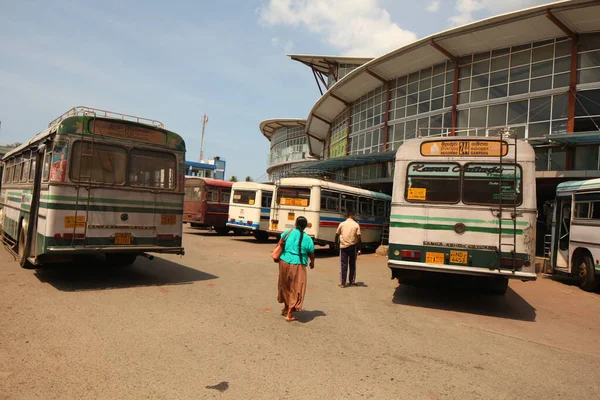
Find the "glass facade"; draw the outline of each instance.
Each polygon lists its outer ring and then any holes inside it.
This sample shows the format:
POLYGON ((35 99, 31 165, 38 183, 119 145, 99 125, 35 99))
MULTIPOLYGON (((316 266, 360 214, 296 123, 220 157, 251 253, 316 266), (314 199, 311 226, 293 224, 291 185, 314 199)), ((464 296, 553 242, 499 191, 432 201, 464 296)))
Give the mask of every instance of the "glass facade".
MULTIPOLYGON (((464 136, 481 136, 494 135, 502 128, 509 126, 519 138, 528 139, 533 145, 542 143, 543 136, 567 133, 567 128, 572 42, 568 37, 519 45, 465 56, 458 59, 457 63, 445 62, 396 78, 359 98, 333 122, 331 139, 348 125, 349 154, 356 155, 383 151, 386 135, 388 150, 396 150, 404 141, 417 137, 449 134, 452 127, 452 107, 455 73, 458 77, 456 134, 464 136), (384 131, 386 109, 388 113, 387 136, 384 131)), ((600 33, 580 35, 578 50, 577 90, 574 132, 600 131, 600 33)), ((567 166, 567 151, 563 148, 537 148, 539 170, 598 169, 598 147, 592 146, 577 150, 571 166, 567 166)), ((371 179, 386 175, 385 170, 363 166, 348 171, 349 175, 371 179)))
POLYGON ((306 135, 305 135, 303 126, 296 126, 292 127, 283 127, 276 130, 271 137, 271 144, 269 166, 274 166, 278 164, 305 159, 308 154, 308 144, 306 135))

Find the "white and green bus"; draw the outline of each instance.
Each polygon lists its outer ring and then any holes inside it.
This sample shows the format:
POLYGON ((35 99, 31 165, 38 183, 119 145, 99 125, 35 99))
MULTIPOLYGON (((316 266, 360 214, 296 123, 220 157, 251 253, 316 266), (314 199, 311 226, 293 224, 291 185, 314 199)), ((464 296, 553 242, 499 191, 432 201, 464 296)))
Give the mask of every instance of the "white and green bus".
POLYGON ((553 216, 550 261, 553 273, 570 275, 578 278, 580 287, 587 291, 593 291, 598 288, 600 281, 600 178, 587 180, 566 182, 558 184, 553 216))
POLYGON ((501 137, 466 138, 462 137, 413 139, 400 146, 396 156, 392 206, 390 225, 389 267, 393 277, 403 282, 431 273, 466 275, 477 276, 482 286, 497 294, 505 294, 509 278, 524 280, 535 280, 536 187, 535 182, 535 155, 531 146, 523 141, 501 137))
POLYGON ((78 255, 103 253, 112 264, 132 264, 139 255, 153 258, 149 253, 183 254, 182 239, 182 223, 184 194, 185 144, 180 136, 165 129, 163 123, 153 120, 84 107, 75 107, 51 122, 46 130, 4 155, 2 162, 4 169, 0 194, 0 232, 3 242, 16 255, 22 267, 37 267, 47 263, 69 261, 78 255))

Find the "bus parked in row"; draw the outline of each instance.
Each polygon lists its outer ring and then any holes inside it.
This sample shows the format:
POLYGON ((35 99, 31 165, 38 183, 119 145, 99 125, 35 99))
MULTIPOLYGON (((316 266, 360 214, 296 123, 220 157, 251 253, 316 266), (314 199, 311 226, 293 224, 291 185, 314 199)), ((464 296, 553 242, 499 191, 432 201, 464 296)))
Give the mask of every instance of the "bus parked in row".
POLYGON ((185 176, 184 222, 189 223, 192 228, 213 228, 220 235, 225 235, 230 231, 227 222, 232 182, 200 177, 185 176))
POLYGON ((293 228, 297 217, 302 215, 308 219, 308 225, 305 232, 313 238, 316 245, 335 245, 335 238, 338 225, 346 219, 346 213, 353 210, 356 214, 356 221, 361 225, 361 238, 364 245, 371 247, 377 247, 381 242, 381 234, 388 217, 388 213, 391 197, 385 194, 312 178, 282 178, 275 187, 274 198, 271 211, 269 234, 279 235, 287 229, 293 228))
POLYGON ((269 222, 274 186, 271 184, 267 184, 251 182, 235 182, 232 187, 232 195, 230 200, 227 226, 234 229, 251 231, 255 238, 260 241, 266 241, 269 237, 269 222))
POLYGON ((21 266, 36 266, 51 262, 71 260, 75 255, 103 253, 109 261, 120 264, 132 264, 137 256, 152 253, 183 254, 182 229, 185 144, 180 136, 165 129, 163 124, 158 121, 84 107, 75 107, 51 122, 47 129, 5 155, 2 160, 4 171, 0 196, 0 231, 3 242, 17 254, 21 266))
POLYGON ((551 238, 550 264, 553 274, 567 274, 578 278, 580 287, 587 291, 595 291, 600 283, 600 178, 581 181, 565 182, 558 185, 554 207, 551 238))
POLYGON ((533 148, 527 142, 498 136, 481 138, 454 137, 414 139, 400 146, 396 156, 390 235, 389 258, 388 264, 393 276, 401 282, 419 278, 425 272, 479 276, 482 285, 494 293, 505 294, 509 278, 524 280, 535 280, 535 246, 536 210, 535 155, 533 148))

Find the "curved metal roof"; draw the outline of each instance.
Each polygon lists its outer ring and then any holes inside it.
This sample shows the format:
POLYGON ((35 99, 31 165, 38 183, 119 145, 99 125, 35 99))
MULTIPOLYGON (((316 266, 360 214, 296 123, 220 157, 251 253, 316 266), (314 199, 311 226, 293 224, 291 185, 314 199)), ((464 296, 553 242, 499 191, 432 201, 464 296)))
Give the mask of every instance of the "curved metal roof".
POLYGON ((310 153, 318 158, 323 155, 330 124, 347 106, 364 94, 382 85, 382 81, 386 81, 448 60, 450 55, 456 57, 520 44, 566 36, 565 32, 549 18, 557 17, 572 32, 581 33, 598 31, 600 26, 600 2, 587 0, 571 0, 552 3, 486 19, 429 36, 374 59, 351 72, 333 85, 314 105, 306 121, 306 133, 308 137, 310 153), (449 54, 444 54, 435 47, 443 48, 449 54))
POLYGON ((301 54, 287 54, 291 59, 299 62, 317 70, 325 74, 328 74, 331 68, 337 67, 338 64, 347 64, 362 65, 372 60, 372 57, 358 57, 336 56, 310 55, 301 54))
POLYGON ((278 129, 284 127, 305 126, 307 120, 303 119, 281 118, 279 119, 271 119, 265 120, 260 123, 259 128, 263 135, 270 141, 273 133, 278 129))

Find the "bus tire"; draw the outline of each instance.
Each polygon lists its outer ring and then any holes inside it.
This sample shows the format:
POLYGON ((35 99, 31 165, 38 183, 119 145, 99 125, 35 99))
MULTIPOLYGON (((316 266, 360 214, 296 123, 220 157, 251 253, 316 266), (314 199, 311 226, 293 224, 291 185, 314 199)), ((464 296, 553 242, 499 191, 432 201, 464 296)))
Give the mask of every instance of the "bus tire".
POLYGON ((223 236, 228 234, 230 230, 228 227, 219 227, 214 229, 218 236, 223 236))
POLYGON ((589 254, 585 254, 579 258, 578 269, 577 271, 579 280, 579 284, 580 288, 586 291, 591 292, 595 291, 598 287, 598 280, 595 274, 595 270, 593 261, 589 254))
POLYGON ((263 231, 255 231, 253 234, 256 240, 260 242, 264 242, 268 241, 269 237, 268 233, 263 231))
POLYGON ((108 262, 113 265, 126 266, 132 265, 137 259, 137 254, 123 253, 105 253, 105 257, 108 262))
POLYGON ((190 227, 193 228, 200 228, 201 226, 200 224, 196 223, 190 223, 190 227))
POLYGON ((499 278, 494 278, 489 281, 489 292, 494 295, 502 296, 506 293, 508 286, 509 280, 510 279, 501 277, 499 278))
POLYGON ((18 256, 18 261, 20 266, 25 269, 31 269, 32 267, 28 260, 28 257, 25 255, 26 239, 25 227, 21 226, 20 231, 19 229, 18 246, 17 250, 18 256))

